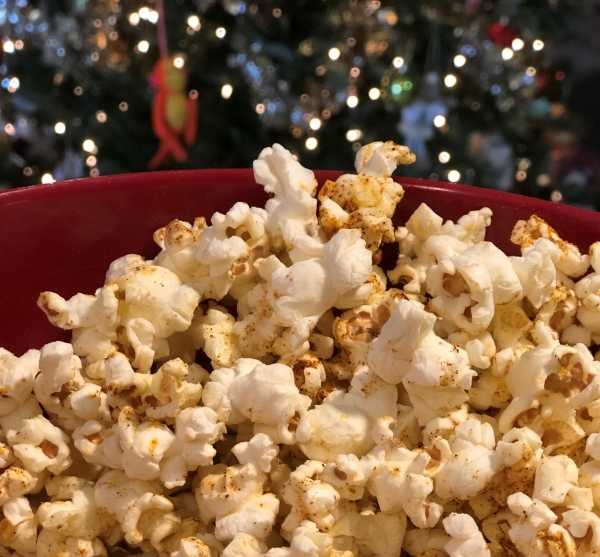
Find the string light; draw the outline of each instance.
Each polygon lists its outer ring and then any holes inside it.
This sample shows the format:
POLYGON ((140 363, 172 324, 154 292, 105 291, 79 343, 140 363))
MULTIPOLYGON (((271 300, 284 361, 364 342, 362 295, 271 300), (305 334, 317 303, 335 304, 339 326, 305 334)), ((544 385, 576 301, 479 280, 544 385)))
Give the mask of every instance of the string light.
POLYGON ((15 46, 13 42, 9 40, 7 40, 3 45, 3 51, 6 53, 13 53, 15 49, 15 46))
POLYGON ((393 59, 392 64, 396 69, 400 68, 404 65, 404 61, 405 62, 403 58, 399 56, 398 56, 393 59))
POLYGON ((459 181, 461 177, 460 171, 456 170, 451 170, 447 172, 447 177, 449 181, 455 183, 459 181))
POLYGON ((178 56, 174 58, 173 63, 174 67, 178 69, 182 69, 185 64, 184 58, 180 56, 178 56))
POLYGON ((523 181, 526 179, 527 175, 527 173, 523 170, 519 170, 516 174, 516 180, 519 181, 523 181))
POLYGON ((86 165, 92 167, 96 165, 97 164, 97 160, 95 156, 91 155, 92 156, 87 157, 86 161, 86 165))
POLYGON ((446 87, 450 88, 454 87, 457 83, 457 78, 456 76, 452 74, 447 74, 444 79, 444 83, 446 87))
POLYGON ((265 108, 264 104, 260 103, 256 105, 255 110, 258 114, 262 114, 265 112, 265 108))
POLYGON ((14 92, 18 89, 20 85, 20 80, 16 77, 14 77, 10 79, 8 87, 8 91, 12 93, 13 92, 14 92))
POLYGON ((454 56, 453 62, 455 66, 455 67, 459 68, 464 66, 465 65, 467 60, 465 56, 461 54, 454 56))
POLYGON ((54 183, 55 181, 54 177, 49 173, 45 173, 41 178, 41 183, 43 184, 47 184, 54 183))
POLYGON ((200 30, 201 26, 200 19, 197 15, 190 15, 187 20, 187 25, 188 23, 189 27, 196 31, 200 30))
POLYGON ((129 14, 128 19, 129 23, 134 26, 138 25, 140 18, 139 14, 136 12, 132 12, 134 13, 129 14))
POLYGON ((341 54, 340 50, 338 48, 334 47, 328 51, 328 55, 330 59, 334 61, 338 60, 341 54))
POLYGON ((16 42, 15 40, 14 46, 16 50, 19 50, 23 49, 24 45, 23 41, 21 40, 17 40, 16 42))
POLYGON ((230 98, 233 92, 233 88, 231 84, 224 84, 221 89, 221 94, 222 98, 226 99, 230 98))
POLYGON ((355 95, 351 95, 347 98, 346 103, 348 106, 348 107, 352 108, 356 107, 359 103, 359 100, 357 96, 355 95))
POLYGON ((10 123, 7 123, 4 128, 5 133, 8 135, 14 135, 15 131, 15 130, 14 126, 10 123))
POLYGON ((82 146, 83 150, 91 154, 95 154, 97 151, 97 147, 92 139, 87 139, 83 142, 82 146))
POLYGON ((142 53, 147 53, 149 49, 149 43, 147 40, 143 40, 139 42, 137 46, 138 51, 142 53))
POLYGON ((561 192, 557 190, 552 192, 550 198, 552 202, 559 203, 563 200, 563 196, 561 192))
POLYGON ((319 118, 312 118, 309 122, 309 126, 312 130, 316 130, 315 131, 321 128, 322 122, 319 118))
POLYGON ((509 49, 508 47, 503 49, 501 55, 504 61, 505 60, 506 61, 512 59, 514 55, 514 51, 510 48, 509 49))
POLYGON ((318 140, 317 139, 313 137, 308 137, 305 143, 305 147, 309 150, 313 150, 317 148, 318 144, 318 140))
POLYGON ((514 51, 518 51, 522 49, 524 46, 524 42, 523 40, 519 38, 515 38, 512 42, 511 46, 514 51))
POLYGON ((445 151, 439 152, 438 159, 440 162, 445 164, 445 163, 449 162, 451 157, 449 153, 445 151))
POLYGON ((361 130, 357 129, 351 129, 346 132, 346 139, 351 142, 352 142, 356 141, 362 137, 362 133, 361 130))
POLYGON ((215 34, 217 38, 222 39, 226 36, 226 30, 224 27, 220 27, 216 29, 215 34))
POLYGON ((526 71, 526 74, 529 76, 534 76, 536 73, 536 69, 532 67, 528 67, 526 71))
POLYGON ((379 88, 371 88, 368 93, 369 98, 372 100, 376 100, 380 98, 381 92, 379 88))
POLYGON ((147 20, 153 24, 155 24, 157 23, 159 18, 159 14, 158 12, 154 10, 150 10, 148 16, 147 20))
POLYGON ((83 92, 83 90, 81 86, 76 86, 74 90, 74 94, 77 96, 81 96, 83 92))
POLYGON ((539 51, 543 49, 544 47, 545 46, 543 41, 538 39, 534 41, 532 46, 534 51, 539 51))
POLYGON ((551 179, 549 175, 545 174, 542 174, 537 177, 537 184, 541 187, 546 187, 551 184, 551 179))
POLYGON ((446 119, 444 115, 438 115, 434 117, 433 122, 434 126, 438 128, 442 128, 446 123, 446 119))
POLYGON ((66 126, 64 122, 57 122, 54 127, 54 131, 55 133, 60 135, 64 134, 66 130, 66 126))
POLYGON ((107 118, 107 116, 105 112, 103 111, 98 111, 96 114, 96 118, 98 122, 102 123, 106 122, 107 118))
POLYGON ((149 16, 150 12, 150 10, 148 7, 144 6, 145 7, 141 7, 138 12, 141 19, 147 20, 149 16))
POLYGON ((127 111, 128 109, 128 103, 126 102, 121 102, 119 105, 119 110, 123 112, 127 111))

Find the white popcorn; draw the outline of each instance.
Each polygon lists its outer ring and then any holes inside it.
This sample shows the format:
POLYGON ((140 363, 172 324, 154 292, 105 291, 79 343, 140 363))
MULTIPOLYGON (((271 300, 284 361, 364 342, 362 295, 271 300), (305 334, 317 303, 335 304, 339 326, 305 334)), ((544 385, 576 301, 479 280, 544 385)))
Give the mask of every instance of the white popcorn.
POLYGON ((40 353, 36 350, 31 350, 27 352, 22 356, 18 358, 8 351, 0 347, 0 391, 2 395, 0 402, 0 416, 8 415, 16 409, 30 397, 33 389, 34 380, 39 368, 39 359, 40 353))
POLYGON ((160 473, 160 462, 176 437, 166 425, 156 422, 149 421, 142 423, 131 407, 124 407, 118 416, 118 432, 120 440, 120 445, 123 452, 121 463, 127 475, 131 478, 142 480, 152 480, 158 478, 160 473))
POLYGON ((281 441, 288 444, 294 443, 294 435, 290 428, 290 422, 295 415, 302 416, 311 404, 310 398, 300 394, 296 386, 292 369, 282 364, 273 364, 268 366, 256 361, 255 367, 249 372, 234 379, 229 387, 228 394, 232 407, 242 415, 256 423, 274 428, 281 441))
POLYGON ((37 522, 28 500, 24 497, 15 497, 7 500, 2 507, 4 519, 0 521, 0 544, 7 546, 17 551, 28 553, 35 553, 36 549, 37 529, 37 522))
POLYGON ((395 301, 395 307, 391 316, 382 328, 379 336, 370 343, 367 362, 372 371, 388 383, 395 384, 399 383, 410 368, 410 363, 415 351, 421 344, 425 338, 432 330, 436 320, 434 316, 424 311, 417 303, 406 300, 395 301))
POLYGON ((465 514, 452 513, 442 521, 444 527, 446 531, 452 538, 444 547, 451 557, 476 557, 492 556, 484 538, 473 518, 465 514))
POLYGON ((9 431, 6 438, 12 447, 16 457, 24 463, 27 469, 35 473, 39 473, 46 469, 54 474, 59 474, 70 466, 72 462, 68 445, 69 438, 65 433, 41 415, 23 421, 22 426, 18 431, 9 431))
POLYGON ((575 557, 577 548, 573 539, 566 529, 555 523, 558 517, 543 503, 536 499, 532 499, 522 493, 516 493, 508 497, 508 505, 511 511, 518 516, 518 520, 513 524, 509 531, 509 536, 519 551, 526 555, 534 557, 541 557, 545 555, 562 555, 570 557, 575 557))
POLYGON ((152 261, 131 253, 111 262, 103 285, 93 295, 77 294, 68 299, 46 291, 37 302, 52 324, 72 332, 71 342, 53 342, 19 357, 0 349, 0 557, 119 557, 132 554, 148 557, 398 557, 401 553, 416 557, 590 557, 600 553, 600 293, 600 241, 584 256, 536 215, 515 225, 511 238, 521 249, 520 257, 509 257, 484 238, 493 212, 488 208, 471 211, 453 223, 423 203, 397 229, 392 221, 405 190, 390 177, 398 165, 415 161, 408 149, 388 141, 363 145, 355 157, 356 175, 345 174, 318 187, 316 177, 279 144, 264 150, 254 164, 255 179, 270 197, 263 209, 238 201, 229 211, 189 221, 174 220, 153 233, 160 252, 152 261), (389 254, 382 244, 396 241, 398 253, 395 269, 383 268, 389 254))
POLYGON ((216 454, 213 444, 222 437, 226 430, 225 424, 219 422, 217 413, 207 407, 185 408, 177 415, 175 429, 175 438, 165 454, 165 460, 161 466, 161 479, 167 488, 185 485, 187 473, 196 469, 200 466, 211 465, 216 454))
POLYGON ((435 483, 436 494, 444 499, 454 498, 465 499, 470 499, 483 490, 500 468, 501 462, 498 454, 494 451, 495 445, 494 433, 492 427, 488 424, 469 418, 460 424, 448 441, 449 448, 452 455, 446 464, 437 475, 435 483))

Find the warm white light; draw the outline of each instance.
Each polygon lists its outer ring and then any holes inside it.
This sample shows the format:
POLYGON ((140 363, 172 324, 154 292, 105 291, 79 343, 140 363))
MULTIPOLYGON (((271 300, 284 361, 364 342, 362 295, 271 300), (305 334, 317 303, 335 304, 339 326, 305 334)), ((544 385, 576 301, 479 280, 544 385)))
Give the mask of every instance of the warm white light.
POLYGON ((357 141, 361 138, 362 134, 361 130, 357 129, 351 129, 347 131, 346 135, 346 139, 351 142, 357 141))
POLYGON ((502 51, 501 55, 504 60, 509 60, 513 58, 514 54, 513 50, 510 48, 504 48, 502 51))
POLYGON ((15 49, 15 46, 13 42, 9 40, 3 44, 3 48, 4 52, 9 53, 13 53, 15 49))
POLYGON ((449 181, 455 183, 459 181, 461 177, 461 175, 459 171, 455 170, 451 170, 447 173, 447 177, 449 181))
POLYGON ((83 142, 82 146, 83 150, 89 153, 93 154, 97 151, 97 147, 92 139, 87 139, 83 142))
POLYGON ((14 126, 10 123, 7 123, 4 128, 5 133, 9 135, 14 135, 15 131, 15 130, 14 126))
POLYGON ((309 126, 312 130, 316 130, 315 131, 321 128, 322 122, 319 118, 312 118, 309 122, 309 126))
POLYGON ((137 47, 140 52, 144 53, 148 52, 150 46, 148 41, 144 40, 143 40, 138 43, 137 47))
POLYGON ((404 64, 404 60, 402 57, 398 56, 393 59, 392 64, 395 68, 401 68, 404 64))
POLYGON ((313 137, 308 137, 305 143, 305 147, 309 150, 313 150, 317 148, 318 144, 318 140, 317 139, 313 137))
POLYGON ((159 14, 158 12, 154 10, 150 10, 147 18, 151 23, 156 24, 159 18, 159 14))
POLYGON ((192 15, 187 18, 187 23, 192 29, 196 30, 199 30, 201 25, 200 24, 200 18, 196 15, 192 15))
POLYGON ((446 123, 446 117, 442 115, 438 115, 434 117, 433 122, 435 127, 439 128, 443 127, 446 123))
POLYGON ((464 66, 466 64, 467 60, 465 56, 459 54, 455 56, 453 61, 455 66, 455 67, 459 68, 464 66))
POLYGON ((87 157, 86 161, 86 165, 92 167, 96 165, 97 164, 97 160, 96 157, 92 155, 92 156, 87 157))
POLYGON ((538 39, 533 42, 533 50, 538 51, 542 50, 544 47, 545 46, 543 41, 538 39))
POLYGON ((217 38, 222 39, 225 37, 226 33, 226 29, 224 27, 220 27, 216 29, 215 34, 217 38))
POLYGON ((130 14, 128 18, 130 24, 134 26, 138 25, 140 18, 139 14, 136 12, 134 12, 130 14))
POLYGON ((173 61, 173 66, 174 64, 175 68, 181 69, 184 66, 185 62, 183 57, 179 56, 176 56, 173 61))
POLYGON ((56 134, 60 134, 60 135, 64 134, 66 130, 66 126, 64 122, 57 122, 54 127, 54 130, 56 134))
POLYGON ((528 67, 526 71, 526 74, 530 76, 534 76, 536 73, 536 69, 532 67, 528 67))
POLYGON ((51 173, 46 173, 42 176, 41 181, 43 184, 47 184, 54 183, 55 181, 51 173))
POLYGON ((512 42, 511 46, 514 51, 518 51, 522 49, 524 46, 524 42, 523 40, 519 38, 515 38, 512 42))
POLYGON ((222 98, 226 99, 230 98, 233 92, 233 88, 232 85, 228 84, 224 84, 221 89, 221 94, 222 98))
POLYGON ((340 58, 341 53, 339 49, 335 47, 333 47, 328 51, 328 55, 330 59, 335 61, 336 60, 340 58))
POLYGON ((355 95, 351 95, 347 98, 346 103, 350 108, 353 108, 357 106, 359 102, 358 97, 355 95))
POLYGON ((24 45, 23 41, 21 40, 17 40, 16 42, 15 40, 14 46, 16 50, 19 50, 23 49, 24 45))
POLYGON ((20 86, 20 82, 18 78, 14 77, 10 79, 8 89, 9 92, 13 92, 17 90, 20 86))
POLYGON ((103 111, 98 111, 96 114, 96 118, 98 122, 102 123, 106 122, 107 118, 107 116, 105 112, 103 111))
POLYGON ((449 162, 451 157, 449 153, 445 151, 443 151, 439 153, 438 159, 441 163, 445 163, 444 164, 449 162))
POLYGON ((374 88, 376 87, 369 89, 368 95, 371 100, 376 100, 380 98, 381 92, 379 88, 374 88))
POLYGON ((147 7, 141 7, 138 12, 141 19, 147 20, 150 12, 150 9, 147 7))
POLYGON ((446 87, 451 88, 455 86, 457 82, 457 78, 454 74, 449 74, 445 76, 444 81, 446 87))

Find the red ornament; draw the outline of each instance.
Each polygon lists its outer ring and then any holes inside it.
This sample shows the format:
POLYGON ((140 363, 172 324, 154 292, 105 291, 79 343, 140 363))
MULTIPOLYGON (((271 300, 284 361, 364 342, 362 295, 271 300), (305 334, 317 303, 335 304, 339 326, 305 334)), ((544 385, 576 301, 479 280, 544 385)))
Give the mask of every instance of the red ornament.
POLYGON ((487 32, 490 39, 495 45, 503 47, 509 47, 514 39, 517 38, 517 32, 511 27, 503 24, 499 22, 495 22, 489 26, 487 32))
POLYGON ((183 66, 177 65, 173 62, 181 57, 161 58, 156 64, 150 77, 150 82, 157 90, 152 106, 152 123, 154 132, 160 140, 160 147, 149 163, 149 168, 154 169, 158 167, 171 157, 180 162, 187 160, 187 148, 195 141, 197 129, 197 102, 185 93, 187 75, 183 66))

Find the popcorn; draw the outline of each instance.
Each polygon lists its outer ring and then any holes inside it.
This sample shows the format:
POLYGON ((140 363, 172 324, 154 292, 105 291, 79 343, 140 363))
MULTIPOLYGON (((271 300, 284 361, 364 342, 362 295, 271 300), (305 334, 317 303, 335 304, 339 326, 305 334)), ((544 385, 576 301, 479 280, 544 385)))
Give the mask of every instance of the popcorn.
POLYGON ((479 530, 473 518, 465 514, 452 513, 442 521, 444 527, 446 531, 453 539, 445 544, 444 548, 451 557, 486 556, 492 556, 483 536, 479 530))
POLYGON ((0 557, 118 557, 131 554, 153 557, 410 557, 585 557, 600 554, 600 355, 600 241, 583 255, 536 215, 515 225, 511 238, 521 249, 521 256, 508 257, 484 237, 493 212, 483 207, 450 222, 423 203, 396 230, 392 221, 405 190, 390 177, 398 165, 415 161, 408 149, 390 142, 364 145, 355 156, 356 175, 346 174, 319 187, 314 175, 279 144, 264 150, 254 164, 255 179, 270 197, 263 208, 237 202, 229 211, 189 221, 174 220, 153 233, 160 252, 152 261, 131 253, 111 262, 103 285, 91 295, 77 294, 68 299, 51 292, 42 292, 37 303, 53 325, 72 332, 71 342, 53 342, 18 357, 0 347, 0 557), (382 244, 395 242, 399 248, 395 269, 384 268, 382 244))

